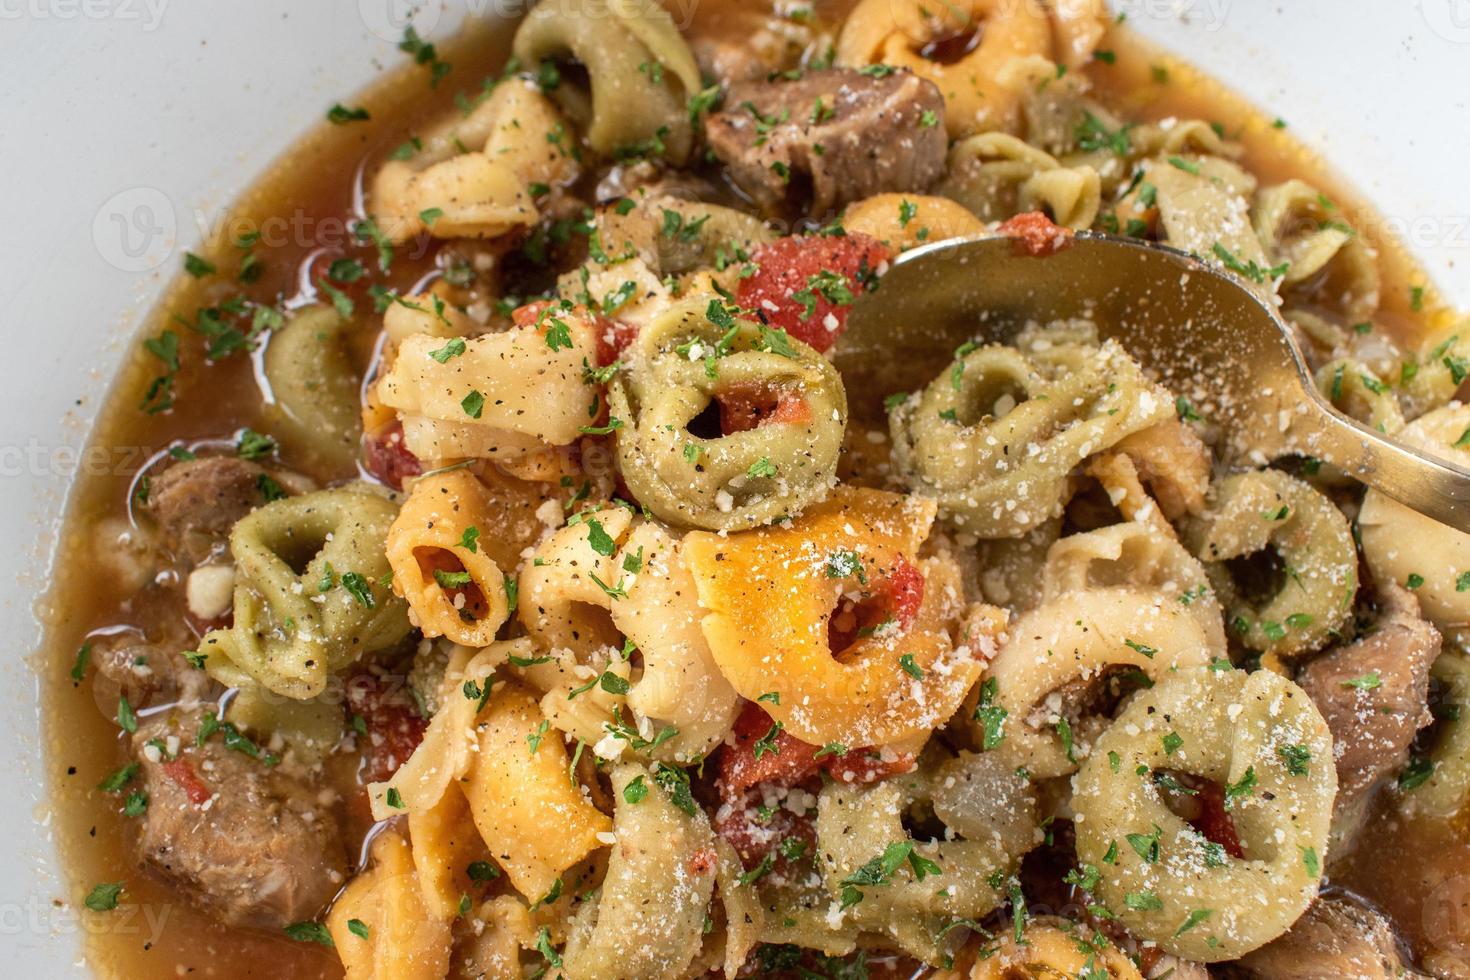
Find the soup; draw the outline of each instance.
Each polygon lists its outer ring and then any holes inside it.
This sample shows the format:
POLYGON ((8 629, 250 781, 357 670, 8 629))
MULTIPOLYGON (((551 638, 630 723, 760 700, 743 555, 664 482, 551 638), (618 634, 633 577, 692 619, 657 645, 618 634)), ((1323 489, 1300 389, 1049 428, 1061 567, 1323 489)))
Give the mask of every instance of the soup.
POLYGON ((1309 457, 1227 469, 1216 424, 1083 321, 1030 324, 1007 346, 965 344, 945 372, 917 392, 849 390, 831 360, 850 308, 906 249, 955 237, 1098 232, 1196 251, 1278 306, 1336 408, 1451 460, 1466 450, 1470 416, 1456 401, 1470 337, 1377 219, 1274 121, 1085 5, 705 4, 676 20, 647 4, 548 0, 511 29, 479 28, 441 48, 406 34, 407 65, 328 116, 239 201, 214 241, 192 254, 113 388, 95 443, 142 449, 128 471, 78 482, 59 555, 68 575, 48 601, 47 748, 61 843, 89 929, 88 960, 100 976, 330 977, 1064 976, 1345 975, 1468 975, 1466 541, 1309 457))

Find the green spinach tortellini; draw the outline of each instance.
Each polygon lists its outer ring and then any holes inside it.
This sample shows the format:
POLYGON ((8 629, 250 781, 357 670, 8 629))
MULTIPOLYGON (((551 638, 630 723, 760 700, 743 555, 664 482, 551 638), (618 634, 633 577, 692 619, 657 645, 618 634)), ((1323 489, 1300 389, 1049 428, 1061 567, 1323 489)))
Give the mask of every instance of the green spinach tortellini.
POLYGON ((360 380, 346 348, 345 335, 351 324, 330 307, 314 306, 295 314, 283 327, 273 332, 264 355, 264 372, 270 385, 272 400, 266 411, 273 431, 291 449, 303 454, 338 474, 353 473, 362 434, 359 400, 360 380))
POLYGON ((891 411, 890 424, 897 470, 914 492, 937 499, 943 516, 959 528, 985 539, 1017 537, 1060 515, 1070 494, 1068 482, 1074 468, 1089 456, 1107 449, 1130 435, 1173 417, 1173 399, 1145 378, 1138 364, 1112 341, 1093 348, 1080 343, 1065 344, 1065 363, 1043 364, 1011 347, 991 346, 960 350, 951 368, 891 411))
POLYGON ((280 696, 303 700, 322 694, 330 675, 347 667, 363 655, 399 643, 411 630, 405 602, 394 596, 386 583, 389 572, 384 540, 398 508, 384 496, 365 488, 348 487, 314 492, 269 503, 238 521, 230 535, 230 550, 236 565, 233 625, 207 634, 200 648, 209 674, 226 685, 239 686, 254 682, 280 696))
POLYGON ((713 530, 745 530, 794 513, 825 496, 833 482, 848 414, 843 381, 832 364, 808 346, 779 331, 734 316, 734 311, 712 296, 683 301, 656 318, 640 334, 626 369, 608 386, 611 415, 621 423, 616 433, 621 472, 634 496, 662 520, 675 525, 713 530))
POLYGON ((1332 739, 1326 723, 1304 690, 1272 671, 1245 672, 1211 667, 1183 668, 1136 696, 1101 737, 1073 783, 1078 860, 1100 871, 1099 896, 1134 936, 1188 959, 1209 963, 1235 958, 1283 934, 1316 897, 1337 786, 1332 739), (1164 796, 1186 774, 1220 785, 1244 855, 1234 856, 1170 809, 1164 796))
POLYGON ((1211 508, 1186 528, 1187 543, 1205 565, 1233 632, 1250 648, 1274 656, 1299 655, 1319 648, 1349 621, 1357 588, 1357 555, 1347 520, 1332 502, 1308 484, 1277 470, 1264 470, 1228 476, 1214 487, 1211 508), (1226 563, 1257 555, 1276 556, 1280 566, 1260 569, 1269 593, 1265 598, 1251 597, 1226 563))
POLYGON ((955 919, 979 919, 1005 902, 1004 880, 1018 867, 1022 856, 1040 842, 1036 798, 1028 780, 995 755, 964 752, 949 758, 933 752, 915 772, 863 786, 833 780, 820 793, 816 826, 819 857, 830 890, 859 928, 885 933, 911 954, 930 962, 940 962, 950 950, 941 939, 945 925, 955 919), (902 813, 928 813, 944 827, 935 841, 916 842, 902 824, 902 813), (891 879, 876 885, 876 869, 884 870, 891 879))

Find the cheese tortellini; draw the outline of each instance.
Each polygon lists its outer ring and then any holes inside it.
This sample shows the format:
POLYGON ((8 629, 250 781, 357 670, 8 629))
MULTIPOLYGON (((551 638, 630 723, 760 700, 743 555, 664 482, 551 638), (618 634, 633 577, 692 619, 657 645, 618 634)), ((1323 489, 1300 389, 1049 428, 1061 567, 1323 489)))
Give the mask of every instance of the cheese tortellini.
POLYGON ((390 592, 384 580, 389 571, 383 544, 398 509, 388 498, 367 488, 346 487, 284 498, 257 509, 239 521, 230 534, 230 551, 236 566, 232 626, 209 633, 199 647, 209 674, 225 683, 237 686, 248 677, 278 695, 302 701, 325 691, 329 677, 365 655, 398 644, 411 630, 405 604, 390 592))
POLYGON ((803 343, 751 321, 735 318, 719 297, 711 296, 679 301, 641 331, 626 368, 609 385, 610 414, 618 420, 617 447, 623 475, 632 493, 659 518, 677 526, 733 531, 754 527, 795 513, 826 495, 833 482, 847 418, 846 393, 833 364, 803 343))
POLYGON ((1090 456, 1173 416, 1172 398, 1145 378, 1139 366, 1111 340, 1094 349, 1072 344, 1072 369, 1048 378, 1034 361, 1013 347, 967 345, 958 351, 952 368, 895 408, 890 417, 896 467, 916 493, 936 499, 942 516, 959 528, 982 538, 1016 537, 1059 515, 1068 498, 1071 471, 1090 456))
POLYGON ((1283 934, 1316 896, 1337 785, 1331 737, 1323 718, 1304 691, 1272 671, 1243 672, 1213 667, 1182 668, 1135 697, 1101 738, 1074 782, 1078 858, 1101 871, 1100 896, 1133 934, 1181 957, 1209 963, 1235 958, 1283 934), (1166 804, 1161 787, 1171 772, 1185 773, 1220 785, 1245 856, 1233 856, 1174 813, 1166 804))

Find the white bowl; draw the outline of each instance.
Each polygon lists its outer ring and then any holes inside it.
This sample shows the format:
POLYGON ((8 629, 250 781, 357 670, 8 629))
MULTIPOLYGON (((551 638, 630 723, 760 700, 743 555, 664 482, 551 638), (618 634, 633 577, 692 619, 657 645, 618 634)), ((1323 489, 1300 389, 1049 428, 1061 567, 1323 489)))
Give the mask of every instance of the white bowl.
MULTIPOLYGON (((0 812, 0 941, 9 976, 86 977, 80 955, 82 926, 52 852, 35 680, 25 654, 37 644, 32 602, 52 576, 89 573, 88 569, 50 568, 50 557, 71 474, 120 356, 200 230, 299 133, 401 56, 395 49, 408 4, 400 0, 188 0, 0 0, 0 122, 5 206, 0 211, 0 308, 8 352, 0 368, 0 540, 8 546, 0 562, 8 585, 0 599, 0 635, 10 636, 12 653, 0 679, 0 780, 10 800, 0 812)), ((1463 177, 1470 148, 1470 0, 1290 0, 1113 0, 1132 26, 1220 78, 1293 128, 1378 206, 1453 301, 1470 307, 1470 183, 1463 177)), ((524 0, 431 0, 413 16, 422 34, 442 38, 468 16, 512 15, 524 0)))

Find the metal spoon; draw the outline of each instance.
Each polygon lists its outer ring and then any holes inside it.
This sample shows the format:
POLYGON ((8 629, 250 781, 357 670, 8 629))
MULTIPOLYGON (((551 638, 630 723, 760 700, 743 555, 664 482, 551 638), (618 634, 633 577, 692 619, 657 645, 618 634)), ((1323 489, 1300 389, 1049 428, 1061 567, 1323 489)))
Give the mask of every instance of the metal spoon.
POLYGON ((1262 465, 1283 455, 1296 454, 1325 461, 1427 516, 1462 531, 1470 531, 1470 471, 1396 443, 1334 409, 1318 391, 1298 345, 1276 310, 1242 281, 1169 247, 1106 235, 1081 232, 1068 245, 1043 258, 1027 254, 1014 239, 1002 236, 949 240, 911 250, 894 262, 877 289, 858 298, 834 355, 845 381, 856 418, 881 423, 883 395, 922 388, 952 363, 957 348, 967 341, 1006 343, 1027 323, 1082 317, 1095 322, 1103 339, 1113 338, 1210 423, 1218 425, 1222 438, 1216 448, 1228 465, 1262 465))

